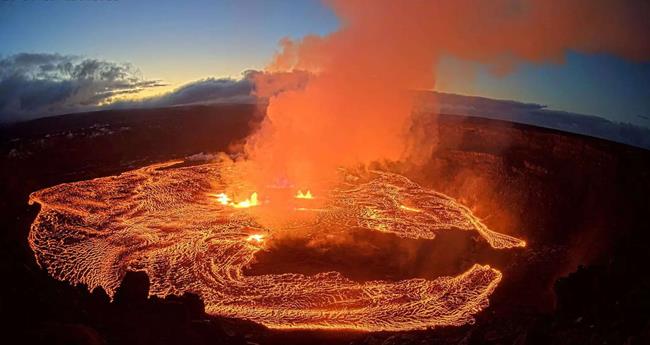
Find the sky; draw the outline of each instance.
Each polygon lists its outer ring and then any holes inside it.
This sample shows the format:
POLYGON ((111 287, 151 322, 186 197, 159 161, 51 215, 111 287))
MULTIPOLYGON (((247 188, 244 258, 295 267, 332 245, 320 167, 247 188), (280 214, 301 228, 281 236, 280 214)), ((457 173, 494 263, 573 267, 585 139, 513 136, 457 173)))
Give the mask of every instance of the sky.
MULTIPOLYGON (((145 79, 160 80, 159 86, 146 91, 158 93, 177 88, 187 83, 210 77, 240 77, 242 72, 249 69, 263 69, 271 60, 282 37, 300 38, 308 34, 323 35, 336 30, 341 23, 328 7, 318 0, 272 1, 225 1, 117 0, 113 1, 53 0, 1 0, 0 5, 0 58, 22 53, 55 53, 132 64, 145 79)), ((568 51, 563 61, 540 64, 525 63, 506 74, 495 74, 486 66, 446 56, 437 68, 437 91, 544 104, 551 109, 602 116, 610 120, 650 127, 650 63, 631 62, 609 55, 584 54, 568 51)))

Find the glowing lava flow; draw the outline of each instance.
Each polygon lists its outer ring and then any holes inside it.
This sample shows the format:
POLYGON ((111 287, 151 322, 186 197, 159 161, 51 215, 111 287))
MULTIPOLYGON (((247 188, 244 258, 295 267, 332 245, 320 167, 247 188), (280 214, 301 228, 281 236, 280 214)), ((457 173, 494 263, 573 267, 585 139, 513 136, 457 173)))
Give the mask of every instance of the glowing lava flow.
POLYGON ((235 208, 247 208, 259 205, 258 196, 257 192, 253 192, 249 198, 245 200, 237 202, 232 202, 230 197, 227 196, 227 194, 223 193, 216 194, 212 193, 207 193, 207 195, 215 198, 220 204, 229 206, 235 208))
POLYGON ((304 193, 300 190, 299 190, 296 195, 295 198, 300 199, 313 199, 313 197, 310 190, 306 190, 308 191, 305 193, 304 193))
MULTIPOLYGON (((461 325, 473 321, 473 315, 488 305, 488 298, 501 279, 502 273, 488 266, 476 264, 467 271, 455 277, 441 277, 434 280, 416 279, 389 281, 354 282, 333 271, 314 275, 282 274, 247 276, 242 272, 280 229, 264 227, 257 222, 252 209, 236 208, 245 204, 232 202, 226 195, 206 194, 226 190, 223 174, 229 169, 220 163, 175 168, 172 162, 151 166, 114 176, 59 185, 32 193, 29 202, 41 204, 41 209, 31 228, 29 241, 38 262, 55 278, 88 285, 90 289, 101 286, 112 296, 126 270, 146 271, 151 280, 151 294, 163 296, 191 291, 202 295, 209 313, 254 320, 272 328, 340 328, 366 330, 407 330, 446 325, 461 325)), ((465 207, 446 196, 423 188, 399 175, 377 172, 369 181, 341 185, 322 199, 327 201, 317 214, 316 222, 346 227, 359 227, 392 233, 402 237, 433 239, 436 232, 457 230, 476 231, 496 249, 526 245, 521 240, 489 230, 465 207)), ((255 193, 247 201, 249 206, 258 205, 255 193)))

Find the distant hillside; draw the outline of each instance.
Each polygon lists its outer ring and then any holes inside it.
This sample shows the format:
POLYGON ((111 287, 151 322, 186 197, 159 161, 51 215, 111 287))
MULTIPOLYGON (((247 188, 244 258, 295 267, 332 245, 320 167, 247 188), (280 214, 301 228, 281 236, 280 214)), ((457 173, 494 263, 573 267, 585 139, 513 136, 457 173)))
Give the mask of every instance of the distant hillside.
POLYGON ((650 149, 650 129, 626 123, 616 123, 600 117, 554 110, 550 110, 539 104, 502 100, 498 100, 480 97, 424 91, 419 93, 418 111, 425 112, 438 112, 442 114, 473 116, 525 124, 595 137, 643 148, 650 149))
MULTIPOLYGON (((453 94, 427 91, 418 91, 417 112, 430 112, 443 114, 468 116, 492 119, 535 126, 595 137, 646 149, 650 149, 650 128, 624 123, 617 123, 600 117, 547 109, 544 105, 453 94)), ((123 104, 117 109, 109 109, 92 112, 53 116, 50 120, 43 118, 32 121, 43 131, 48 132, 61 126, 76 126, 95 121, 99 118, 111 118, 113 122, 118 118, 127 118, 135 114, 190 114, 195 110, 205 111, 209 108, 228 108, 229 102, 234 107, 240 106, 244 109, 263 109, 268 99, 253 98, 246 88, 234 93, 225 98, 213 97, 215 93, 207 93, 193 96, 193 107, 186 104, 177 104, 178 98, 161 107, 157 102, 131 104, 132 109, 123 104), (85 119, 89 114, 95 114, 89 119, 85 119)), ((8 123, 2 124, 0 120, 0 131, 5 135, 12 136, 8 132, 24 130, 23 127, 34 130, 35 126, 31 125, 24 127, 21 122, 12 125, 8 123)))

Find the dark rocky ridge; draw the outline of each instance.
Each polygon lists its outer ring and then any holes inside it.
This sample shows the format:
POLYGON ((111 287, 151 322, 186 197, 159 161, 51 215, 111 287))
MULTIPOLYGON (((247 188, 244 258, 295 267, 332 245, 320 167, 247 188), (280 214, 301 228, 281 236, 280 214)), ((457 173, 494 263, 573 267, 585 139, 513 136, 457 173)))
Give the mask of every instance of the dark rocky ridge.
POLYGON ((277 344, 305 343, 412 344, 430 343, 453 344, 517 344, 575 343, 644 344, 650 342, 650 281, 647 216, 650 212, 650 152, 597 139, 504 122, 454 116, 440 116, 437 127, 430 128, 431 137, 440 140, 435 153, 426 167, 392 166, 407 171, 417 181, 460 199, 495 230, 522 236, 530 243, 526 250, 509 255, 495 263, 506 277, 490 300, 492 306, 478 315, 476 324, 428 331, 374 334, 308 331, 292 332, 270 331, 245 321, 225 319, 202 314, 200 301, 194 296, 143 299, 143 289, 111 304, 100 290, 92 292, 52 279, 36 265, 25 238, 37 209, 26 204, 28 193, 54 184, 114 174, 158 161, 185 157, 194 153, 223 151, 249 133, 249 124, 259 117, 255 105, 220 105, 90 113, 50 118, 0 128, 0 189, 2 290, 0 298, 4 339, 20 339, 25 343, 165 343, 254 343, 277 344))

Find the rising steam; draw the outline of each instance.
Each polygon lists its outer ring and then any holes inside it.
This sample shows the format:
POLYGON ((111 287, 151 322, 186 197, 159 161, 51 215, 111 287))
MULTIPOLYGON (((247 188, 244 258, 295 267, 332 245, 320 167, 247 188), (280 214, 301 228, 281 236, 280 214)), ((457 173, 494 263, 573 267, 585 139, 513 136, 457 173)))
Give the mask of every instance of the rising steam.
POLYGON ((290 81, 269 83, 264 74, 257 80, 258 92, 270 98, 266 117, 259 131, 248 140, 246 147, 248 155, 256 165, 251 178, 259 183, 268 183, 277 178, 287 179, 302 187, 334 170, 337 166, 406 158, 419 146, 408 142, 407 132, 411 124, 413 101, 410 89, 434 89, 436 64, 442 54, 446 54, 491 65, 496 72, 508 72, 520 61, 541 62, 561 62, 567 50, 591 53, 610 53, 634 60, 644 60, 650 56, 650 42, 645 36, 649 30, 650 3, 641 1, 577 0, 573 1, 521 0, 474 1, 470 0, 444 1, 335 1, 328 2, 342 22, 340 30, 325 36, 308 36, 298 40, 283 39, 279 53, 267 68, 267 72, 283 72, 282 76, 290 80, 291 71, 302 71, 300 88, 286 88, 290 81), (281 91, 272 87, 276 84, 282 86, 281 91), (310 77, 304 80, 306 70, 310 77))

